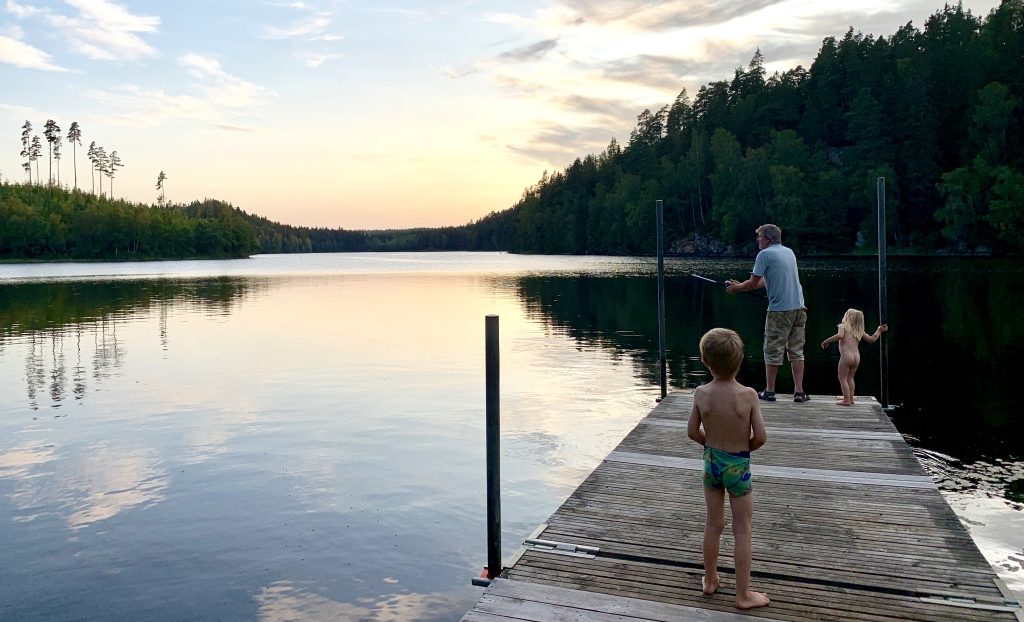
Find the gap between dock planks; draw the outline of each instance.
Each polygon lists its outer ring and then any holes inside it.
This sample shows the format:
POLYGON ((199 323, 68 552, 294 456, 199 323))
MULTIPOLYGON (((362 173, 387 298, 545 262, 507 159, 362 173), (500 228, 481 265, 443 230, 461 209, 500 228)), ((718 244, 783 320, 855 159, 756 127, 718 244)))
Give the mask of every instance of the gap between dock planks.
POLYGON ((534 621, 614 622, 681 621, 734 622, 740 620, 977 621, 1024 621, 1020 606, 999 580, 876 400, 861 397, 853 407, 836 406, 832 396, 815 396, 807 403, 794 403, 781 394, 777 403, 760 403, 768 431, 768 444, 753 454, 753 588, 769 593, 772 606, 746 613, 735 609, 731 534, 728 526, 723 534, 719 570, 724 580, 716 595, 701 594, 703 509, 701 448, 687 438, 685 428, 692 402, 692 392, 673 392, 641 421, 530 539, 462 620, 467 622, 534 621))

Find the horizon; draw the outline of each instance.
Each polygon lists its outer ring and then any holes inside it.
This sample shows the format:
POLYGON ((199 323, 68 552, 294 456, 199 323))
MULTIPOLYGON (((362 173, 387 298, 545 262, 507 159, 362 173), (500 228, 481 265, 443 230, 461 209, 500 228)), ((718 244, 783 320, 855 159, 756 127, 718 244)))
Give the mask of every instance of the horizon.
MULTIPOLYGON (((669 105, 684 87, 692 99, 706 82, 728 79, 760 49, 769 74, 811 64, 825 36, 841 37, 847 30, 888 37, 909 21, 919 29, 942 5, 918 0, 897 3, 743 0, 705 4, 690 1, 620 0, 601 2, 574 0, 480 3, 471 0, 423 9, 408 1, 383 7, 339 0, 200 4, 187 1, 156 15, 148 3, 101 0, 6 1, 0 11, 0 79, 8 87, 0 99, 0 174, 9 182, 27 182, 19 155, 22 124, 28 119, 41 139, 47 118, 57 121, 63 138, 60 183, 72 187, 72 150, 65 137, 73 120, 82 127, 82 145, 77 147, 78 188, 91 189, 86 151, 91 142, 118 153, 125 165, 114 179, 114 198, 154 205, 157 174, 165 172, 167 201, 180 203, 213 198, 269 220, 292 226, 352 230, 409 229, 460 226, 510 207, 546 172, 561 171, 576 158, 602 152, 613 137, 625 145, 641 111, 669 105)), ((962 2, 975 16, 986 16, 998 0, 962 2)), ((49 163, 45 138, 38 169, 45 183, 49 163)))

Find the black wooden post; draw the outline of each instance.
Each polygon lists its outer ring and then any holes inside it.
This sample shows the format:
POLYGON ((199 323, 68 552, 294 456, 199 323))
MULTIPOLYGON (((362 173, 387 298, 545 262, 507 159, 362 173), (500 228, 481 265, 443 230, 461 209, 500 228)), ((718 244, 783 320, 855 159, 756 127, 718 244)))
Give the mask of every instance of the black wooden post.
POLYGON ((663 200, 656 200, 657 246, 657 262, 658 267, 657 282, 657 293, 659 344, 660 384, 662 399, 667 395, 667 377, 665 347, 664 275, 663 232, 663 200))
POLYGON ((485 319, 486 337, 486 441, 487 491, 487 575, 490 580, 497 577, 502 570, 501 553, 500 480, 500 396, 499 319, 498 315, 487 315, 485 319))
MULTIPOLYGON (((876 181, 877 187, 877 234, 878 256, 878 278, 879 288, 878 292, 879 316, 879 323, 887 323, 887 296, 886 233, 885 177, 878 177, 876 181)), ((889 406, 887 341, 886 333, 882 333, 879 346, 880 364, 880 400, 884 410, 888 410, 889 406)))

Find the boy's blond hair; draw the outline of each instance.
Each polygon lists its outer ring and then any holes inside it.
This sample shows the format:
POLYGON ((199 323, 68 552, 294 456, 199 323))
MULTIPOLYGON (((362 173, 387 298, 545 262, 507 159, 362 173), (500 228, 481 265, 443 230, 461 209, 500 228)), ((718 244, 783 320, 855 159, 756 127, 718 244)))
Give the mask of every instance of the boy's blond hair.
POLYGON ((859 310, 850 308, 846 311, 841 322, 840 327, 845 326, 855 340, 859 341, 865 334, 865 321, 863 312, 859 310))
POLYGON ((743 342, 735 331, 723 328, 713 328, 703 335, 699 344, 701 359, 714 375, 725 377, 733 377, 737 374, 743 359, 743 342))

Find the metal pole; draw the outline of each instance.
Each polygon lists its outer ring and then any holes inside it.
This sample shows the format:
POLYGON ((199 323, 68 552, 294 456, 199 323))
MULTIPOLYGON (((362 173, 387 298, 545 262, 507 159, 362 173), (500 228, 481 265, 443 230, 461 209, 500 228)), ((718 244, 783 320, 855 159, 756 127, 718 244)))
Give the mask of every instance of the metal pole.
MULTIPOLYGON (((887 275, 886 256, 886 214, 885 191, 885 177, 878 177, 876 181, 877 189, 878 277, 879 288, 878 292, 879 318, 880 323, 887 323, 887 302, 886 279, 887 275)), ((887 340, 886 334, 882 333, 879 351, 880 357, 880 400, 884 410, 889 408, 887 340)))
POLYGON ((667 394, 667 377, 665 347, 664 275, 663 236, 663 200, 656 200, 657 244, 658 276, 657 276, 659 348, 660 377, 661 397, 664 398, 667 394))
POLYGON ((499 431, 500 411, 499 316, 488 314, 485 318, 486 336, 486 443, 487 491, 487 575, 490 580, 497 577, 502 570, 501 553, 500 482, 500 435, 499 431))

